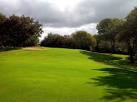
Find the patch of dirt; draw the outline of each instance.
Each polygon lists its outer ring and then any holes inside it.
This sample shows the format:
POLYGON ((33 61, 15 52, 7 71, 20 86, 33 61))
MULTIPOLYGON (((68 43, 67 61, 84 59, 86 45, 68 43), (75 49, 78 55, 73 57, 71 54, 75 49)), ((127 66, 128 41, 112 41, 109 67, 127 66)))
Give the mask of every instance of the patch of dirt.
POLYGON ((22 49, 24 50, 28 50, 35 51, 44 50, 44 48, 42 47, 26 47, 22 49))

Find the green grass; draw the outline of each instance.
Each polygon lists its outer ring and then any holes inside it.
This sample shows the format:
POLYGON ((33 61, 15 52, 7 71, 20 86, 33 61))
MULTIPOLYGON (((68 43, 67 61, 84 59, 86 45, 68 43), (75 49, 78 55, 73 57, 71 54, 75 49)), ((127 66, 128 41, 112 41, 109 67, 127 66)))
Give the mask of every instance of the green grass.
POLYGON ((46 48, 42 50, 28 50, 22 49, 7 51, 1 51, 0 54, 0 102, 137 102, 137 72, 127 65, 127 63, 124 59, 128 56, 122 55, 108 55, 104 54, 92 53, 85 51, 66 49, 50 48, 46 48))

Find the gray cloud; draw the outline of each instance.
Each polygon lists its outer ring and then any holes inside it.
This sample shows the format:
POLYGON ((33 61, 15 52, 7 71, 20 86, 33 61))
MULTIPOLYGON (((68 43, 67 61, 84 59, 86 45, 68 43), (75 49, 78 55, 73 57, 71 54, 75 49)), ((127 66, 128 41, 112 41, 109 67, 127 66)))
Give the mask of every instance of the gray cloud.
MULTIPOLYGON (((43 1, 45 0, 0 0, 0 12, 5 13, 3 14, 9 15, 13 14, 30 16, 34 18, 39 20, 42 24, 46 26, 59 27, 77 27, 83 25, 92 23, 96 23, 103 19, 107 17, 117 17, 122 18, 126 16, 131 9, 137 4, 137 0, 96 0, 82 0, 76 5, 74 9, 70 11, 66 9, 65 11, 62 11, 52 3, 47 0, 43 1)), ((50 0, 53 2, 55 1, 50 0)), ((59 3, 59 0, 58 1, 59 3)))
POLYGON ((83 24, 86 23, 97 23, 101 20, 108 17, 109 19, 109 17, 114 18, 122 18, 126 17, 129 11, 134 8, 135 5, 136 7, 137 1, 137 0, 131 0, 133 1, 129 0, 86 0, 82 2, 81 2, 77 8, 75 12, 77 12, 77 15, 81 16, 81 19, 79 23, 83 24))

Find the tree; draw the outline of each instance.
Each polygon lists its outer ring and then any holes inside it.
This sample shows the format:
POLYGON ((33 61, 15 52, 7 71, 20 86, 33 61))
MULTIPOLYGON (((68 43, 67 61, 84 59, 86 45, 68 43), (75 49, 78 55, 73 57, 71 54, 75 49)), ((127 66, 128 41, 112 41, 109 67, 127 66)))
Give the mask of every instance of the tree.
MULTIPOLYGON (((0 13, 0 31, 2 30, 2 26, 5 20, 6 20, 6 16, 0 13)), ((3 41, 4 43, 3 37, 6 35, 4 35, 0 32, 0 47, 3 47, 3 41)))
POLYGON ((64 37, 58 34, 55 34, 49 33, 47 37, 45 37, 45 39, 41 42, 41 46, 54 47, 63 47, 64 45, 64 37))
POLYGON ((41 34, 42 33, 42 29, 41 24, 38 24, 40 23, 36 21, 32 18, 23 16, 20 17, 18 16, 13 15, 11 16, 5 20, 4 21, 0 26, 0 30, 1 38, 3 42, 2 43, 3 46, 8 47, 20 47, 29 46, 36 45, 38 42, 38 38, 41 34))
POLYGON ((84 31, 78 31, 74 33, 73 32, 72 37, 73 39, 75 44, 75 48, 87 50, 90 50, 91 46, 93 49, 95 41, 95 39, 91 36, 92 35, 84 31))
POLYGON ((137 54, 137 8, 135 8, 135 9, 131 11, 127 17, 125 22, 121 28, 121 30, 118 35, 117 38, 121 41, 125 42, 127 45, 128 47, 129 57, 130 55, 129 59, 130 57, 130 62, 133 63, 134 63, 135 57, 137 54))
POLYGON ((1 13, 0 14, 0 23, 4 21, 6 18, 6 16, 1 13))
POLYGON ((107 18, 109 19, 105 19, 100 22, 97 26, 98 32, 100 36, 102 39, 102 40, 106 40, 110 42, 111 46, 111 49, 112 53, 115 53, 116 45, 115 47, 116 43, 116 39, 115 38, 118 32, 117 33, 117 29, 123 22, 123 20, 115 18, 116 19, 111 19, 107 18))
POLYGON ((95 34, 97 35, 94 35, 95 40, 96 38, 96 43, 95 50, 98 51, 100 50, 100 46, 102 39, 103 41, 102 35, 95 34))

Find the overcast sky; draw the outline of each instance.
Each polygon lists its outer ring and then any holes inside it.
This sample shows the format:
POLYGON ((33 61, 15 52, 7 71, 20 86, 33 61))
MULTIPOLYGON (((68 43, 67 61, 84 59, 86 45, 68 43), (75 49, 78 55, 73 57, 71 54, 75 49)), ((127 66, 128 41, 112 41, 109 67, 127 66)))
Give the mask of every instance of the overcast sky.
POLYGON ((0 0, 0 12, 8 16, 13 14, 20 15, 30 16, 38 20, 43 24, 44 34, 41 36, 43 37, 47 34, 45 33, 51 32, 65 34, 69 34, 75 31, 80 30, 84 30, 94 34, 96 33, 96 24, 101 20, 105 18, 111 17, 112 18, 118 17, 119 18, 124 18, 129 12, 131 10, 137 5, 137 0, 0 0))

